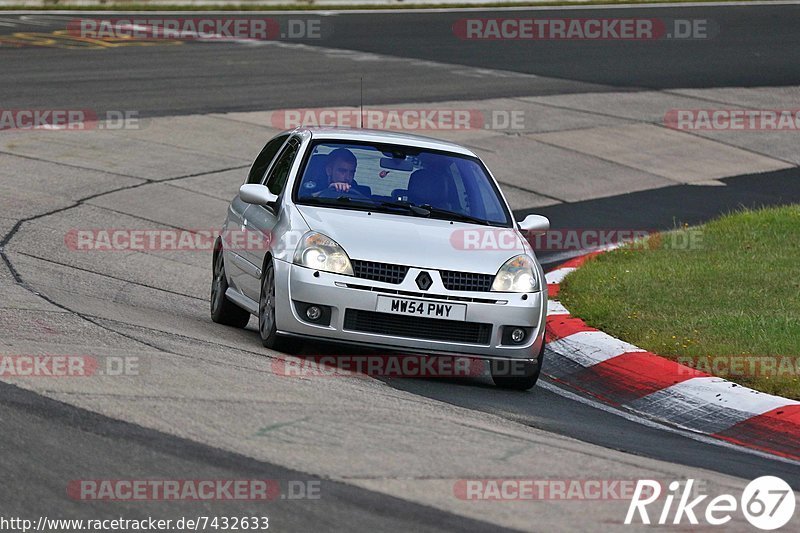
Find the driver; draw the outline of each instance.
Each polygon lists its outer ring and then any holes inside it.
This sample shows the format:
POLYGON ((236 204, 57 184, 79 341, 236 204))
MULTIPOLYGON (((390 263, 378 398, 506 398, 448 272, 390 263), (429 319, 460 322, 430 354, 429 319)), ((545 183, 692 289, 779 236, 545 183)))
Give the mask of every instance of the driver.
POLYGON ((328 156, 325 171, 329 188, 339 192, 346 192, 356 185, 354 178, 357 165, 357 160, 353 153, 345 148, 339 148, 332 151, 328 156))

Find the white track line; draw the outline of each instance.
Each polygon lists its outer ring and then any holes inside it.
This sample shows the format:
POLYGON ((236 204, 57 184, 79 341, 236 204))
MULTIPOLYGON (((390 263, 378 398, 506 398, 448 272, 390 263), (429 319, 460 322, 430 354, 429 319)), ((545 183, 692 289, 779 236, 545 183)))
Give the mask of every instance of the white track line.
POLYGON ((646 416, 652 416, 671 424, 688 429, 716 433, 731 428, 736 424, 753 418, 770 411, 800 403, 793 400, 760 392, 717 377, 696 377, 670 386, 628 403, 627 407, 646 416))
POLYGON ((566 315, 570 315, 570 313, 558 300, 548 299, 547 304, 547 316, 566 315))
POLYGON ((547 284, 560 284, 566 276, 566 275, 578 269, 571 267, 566 267, 562 268, 559 268, 546 273, 545 277, 547 284))
POLYGON ((551 350, 585 367, 590 367, 626 353, 635 352, 646 352, 644 350, 624 341, 615 338, 601 331, 580 331, 565 337, 549 342, 547 346, 551 350))
POLYGON ((630 421, 655 429, 677 434, 702 443, 718 446, 760 457, 794 465, 800 465, 800 461, 790 459, 757 450, 736 445, 730 442, 697 433, 668 426, 634 414, 611 407, 565 390, 548 381, 540 380, 536 385, 547 391, 577 402, 623 418, 630 421))

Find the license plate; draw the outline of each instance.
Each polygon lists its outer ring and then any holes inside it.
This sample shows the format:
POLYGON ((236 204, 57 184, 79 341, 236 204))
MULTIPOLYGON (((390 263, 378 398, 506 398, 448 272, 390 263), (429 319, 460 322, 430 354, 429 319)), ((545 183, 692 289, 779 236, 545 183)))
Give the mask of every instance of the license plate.
POLYGON ((463 321, 466 320, 466 314, 467 304, 462 304, 446 303, 388 297, 382 296, 378 296, 376 311, 396 314, 463 321))

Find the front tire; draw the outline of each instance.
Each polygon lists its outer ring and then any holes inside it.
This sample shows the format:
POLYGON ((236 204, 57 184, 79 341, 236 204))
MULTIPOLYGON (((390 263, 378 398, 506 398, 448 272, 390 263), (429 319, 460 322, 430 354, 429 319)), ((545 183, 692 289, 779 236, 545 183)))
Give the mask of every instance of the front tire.
POLYGON ((228 284, 224 266, 223 253, 221 248, 214 257, 212 286, 211 288, 210 303, 211 319, 216 323, 239 328, 244 328, 248 323, 251 316, 249 312, 241 308, 226 298, 225 294, 228 288, 228 284))
POLYGON ((540 375, 544 356, 545 345, 543 341, 542 347, 535 363, 524 361, 490 361, 492 379, 496 386, 505 389, 524 391, 533 388, 537 382, 540 375))
POLYGON ((277 333, 276 318, 276 298, 274 268, 273 264, 270 260, 265 267, 262 279, 259 303, 259 332, 262 342, 265 347, 278 351, 289 353, 295 353, 300 350, 301 345, 298 341, 281 336, 277 333))

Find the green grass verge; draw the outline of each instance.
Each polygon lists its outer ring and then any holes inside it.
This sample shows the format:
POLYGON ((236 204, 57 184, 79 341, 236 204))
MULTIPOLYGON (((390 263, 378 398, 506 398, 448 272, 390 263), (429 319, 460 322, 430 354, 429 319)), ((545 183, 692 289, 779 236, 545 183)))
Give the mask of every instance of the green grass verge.
MULTIPOLYGON (((440 4, 418 4, 401 2, 384 5, 359 4, 353 5, 333 5, 317 4, 312 0, 296 5, 266 5, 246 2, 195 6, 188 5, 152 4, 145 2, 118 2, 98 0, 97 5, 90 6, 80 5, 71 5, 68 0, 50 0, 46 5, 38 6, 12 5, 0 7, 0 11, 9 10, 41 11, 56 10, 90 11, 94 12, 111 11, 128 11, 132 12, 153 11, 289 11, 312 10, 361 10, 366 9, 377 10, 417 9, 468 8, 541 7, 608 5, 682 3, 688 1, 695 3, 717 2, 721 0, 586 0, 578 2, 558 1, 510 2, 478 4, 465 4, 449 3, 445 0, 440 4)), ((734 2, 745 2, 751 0, 726 0, 734 2)))
POLYGON ((567 276, 560 287, 559 297, 573 315, 581 318, 589 325, 657 354, 680 361, 690 358, 704 370, 716 370, 722 377, 768 393, 800 399, 800 272, 800 204, 784 207, 734 212, 697 228, 684 228, 650 238, 647 247, 624 248, 598 256, 567 276), (726 365, 724 357, 733 357, 741 367, 726 365), (693 238, 693 249, 679 249, 693 238), (774 362, 775 372, 769 371, 774 362))

